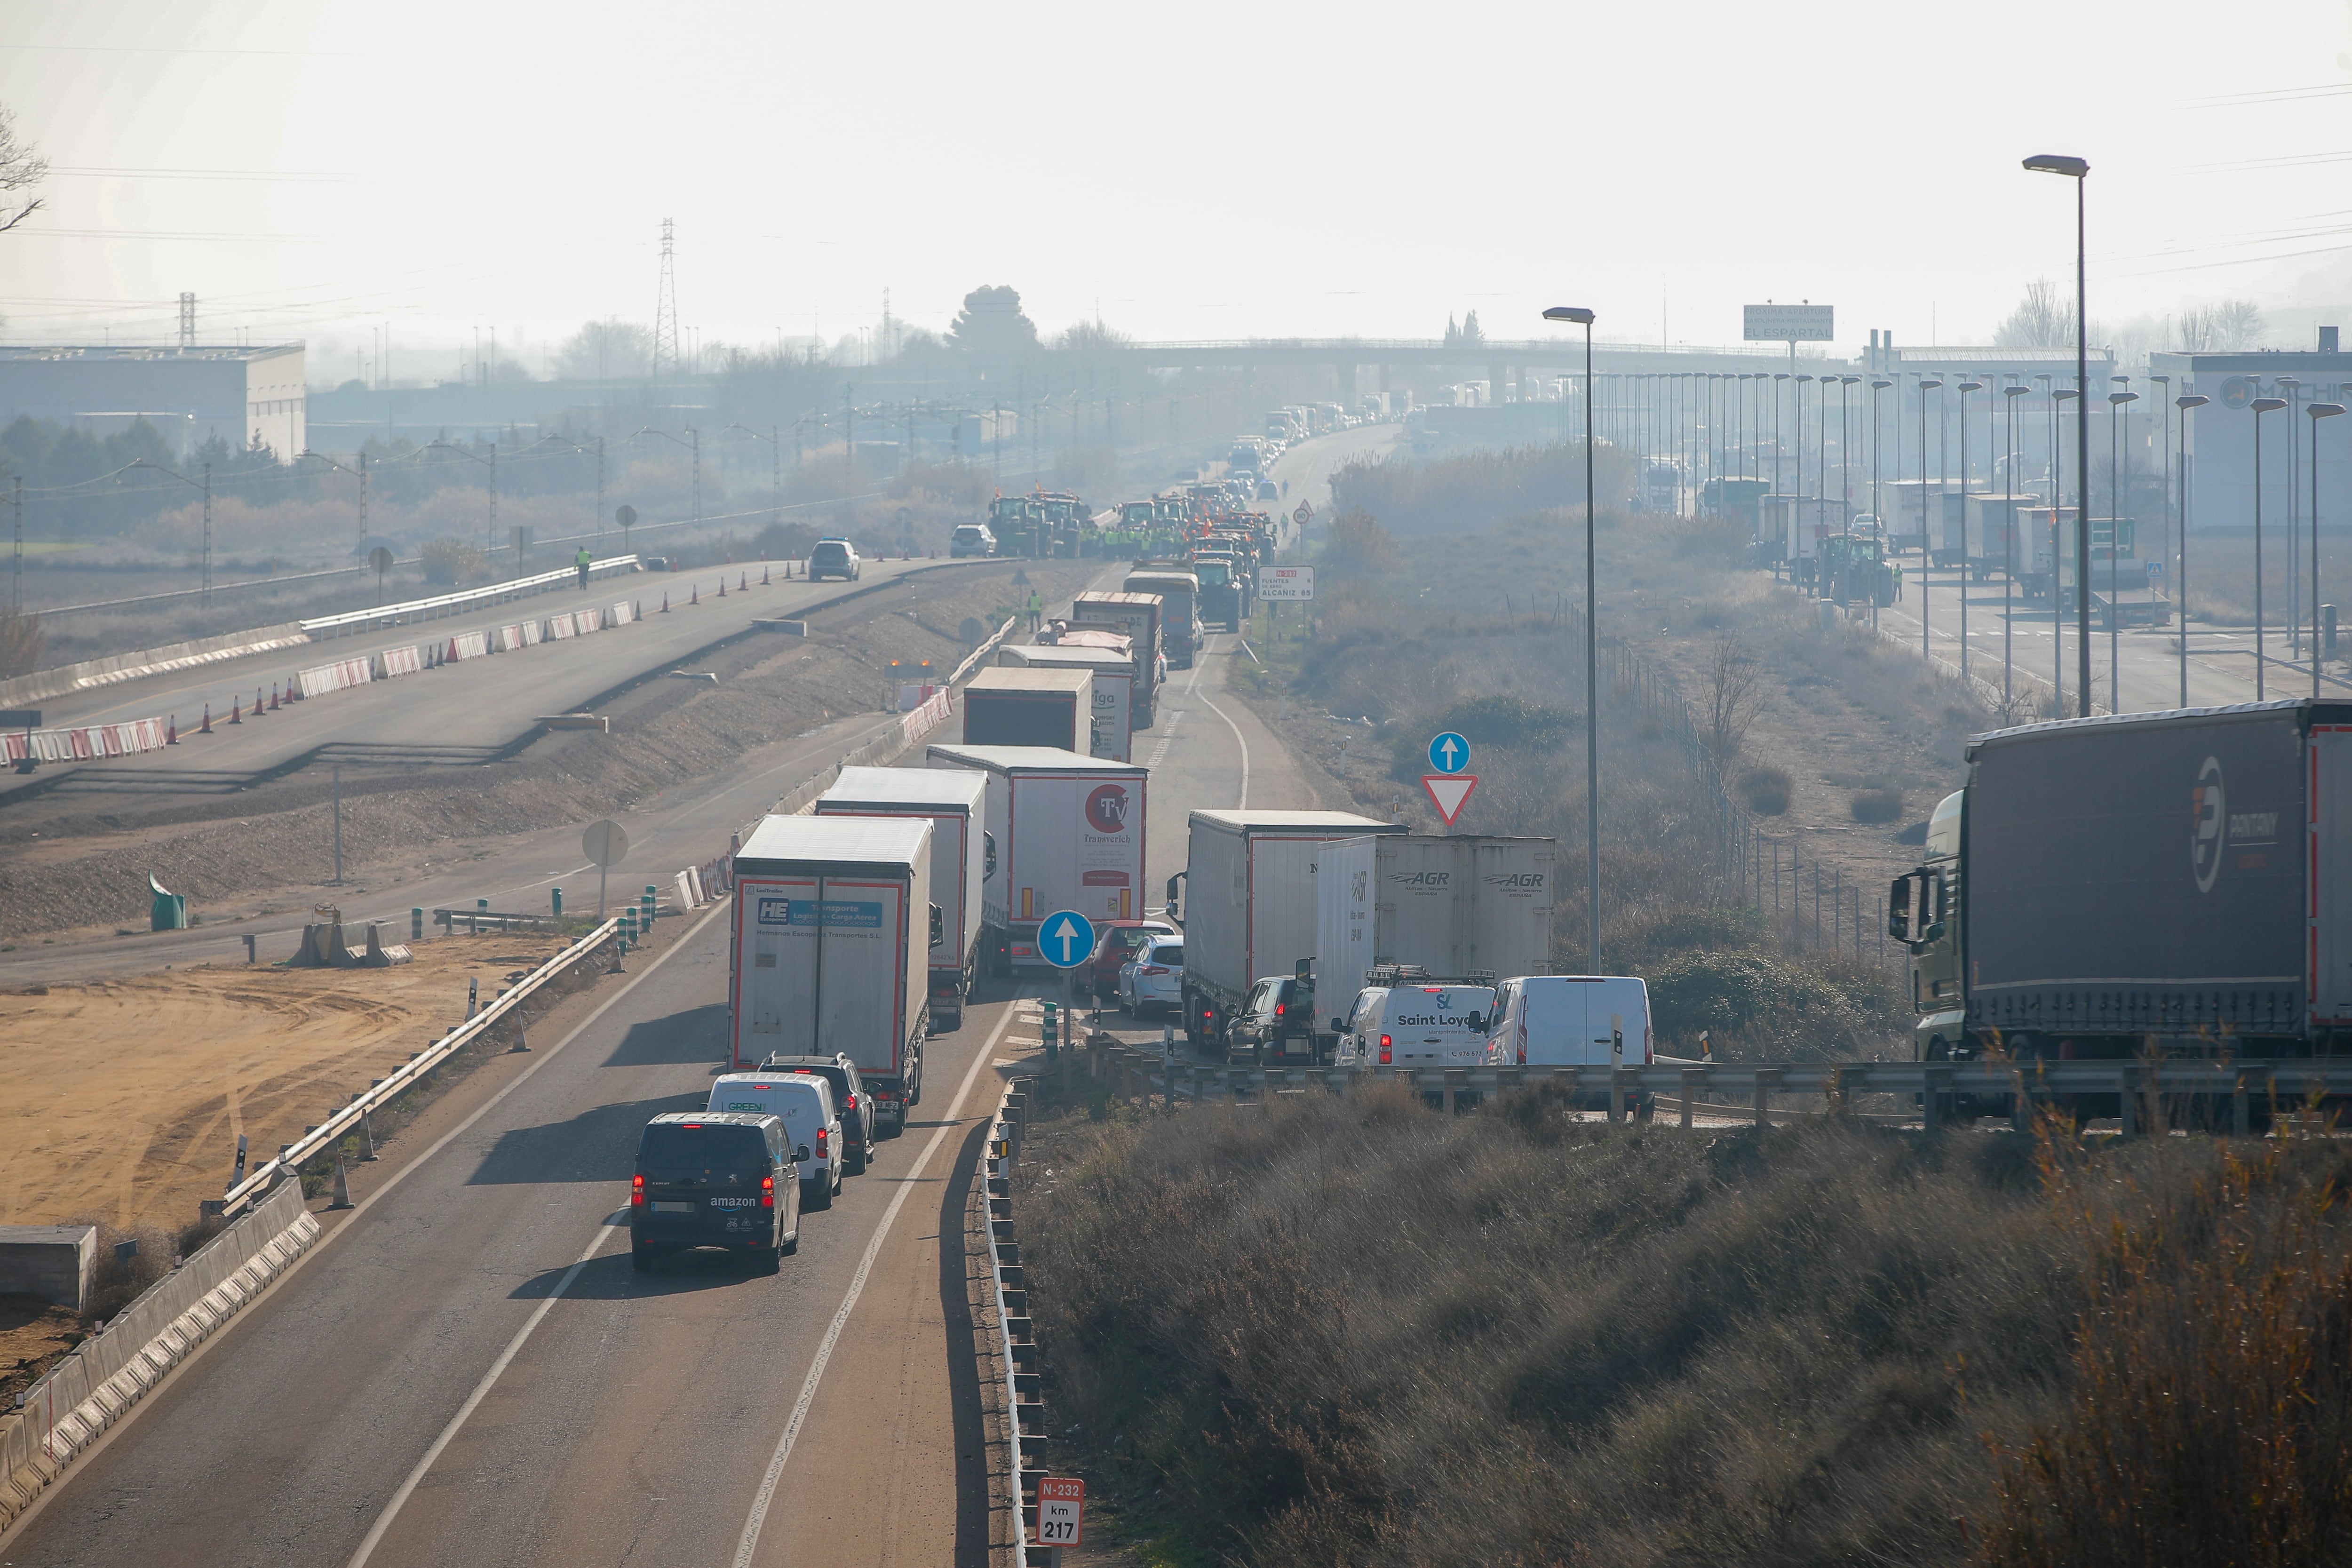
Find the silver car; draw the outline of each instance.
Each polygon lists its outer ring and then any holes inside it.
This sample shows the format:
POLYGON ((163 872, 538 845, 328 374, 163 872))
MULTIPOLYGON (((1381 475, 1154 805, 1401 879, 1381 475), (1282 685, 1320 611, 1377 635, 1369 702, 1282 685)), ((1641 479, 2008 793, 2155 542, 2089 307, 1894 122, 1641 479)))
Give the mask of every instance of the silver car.
POLYGON ((1181 1006, 1183 973, 1183 947, 1181 940, 1162 938, 1145 943, 1119 970, 1117 987, 1120 1005, 1139 1020, 1150 1007, 1171 1013, 1181 1006))

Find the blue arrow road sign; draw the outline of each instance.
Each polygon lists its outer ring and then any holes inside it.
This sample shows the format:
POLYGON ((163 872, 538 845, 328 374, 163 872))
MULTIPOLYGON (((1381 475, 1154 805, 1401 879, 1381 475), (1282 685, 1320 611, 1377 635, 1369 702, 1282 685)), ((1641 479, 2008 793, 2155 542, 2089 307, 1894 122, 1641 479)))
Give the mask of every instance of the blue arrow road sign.
POLYGON ((1063 910, 1049 916, 1039 927, 1038 952, 1055 967, 1066 969, 1074 968, 1085 963, 1095 947, 1095 931, 1089 919, 1075 911, 1063 910))
POLYGON ((1428 756, 1432 766, 1443 773, 1457 773, 1466 767, 1470 754, 1469 743, 1459 732, 1446 731, 1433 738, 1428 749, 1428 756))

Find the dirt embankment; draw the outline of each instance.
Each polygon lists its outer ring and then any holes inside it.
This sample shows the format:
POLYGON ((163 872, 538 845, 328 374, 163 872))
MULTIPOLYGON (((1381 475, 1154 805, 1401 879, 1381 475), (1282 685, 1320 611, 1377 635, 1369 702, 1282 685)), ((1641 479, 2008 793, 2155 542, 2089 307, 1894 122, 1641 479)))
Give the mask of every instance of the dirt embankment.
MULTIPOLYGON (((485 840, 626 811, 660 789, 719 774, 751 749, 787 739, 846 713, 880 710, 892 658, 911 671, 928 658, 942 675, 965 653, 959 628, 968 617, 990 623, 1027 591, 1013 584, 1019 563, 917 581, 905 592, 818 616, 806 639, 756 638, 735 644, 702 664, 719 681, 652 680, 606 705, 613 732, 551 734, 508 764, 442 770, 343 768, 342 845, 348 878, 379 889, 478 852, 485 840)), ((98 805, 55 797, 12 810, 0 837, 0 944, 122 926, 146 928, 149 873, 216 919, 305 902, 332 866, 334 826, 326 769, 315 768, 232 798, 184 798, 98 805)), ((1076 564, 1028 570, 1041 595, 1068 596, 1099 568, 1076 564)))

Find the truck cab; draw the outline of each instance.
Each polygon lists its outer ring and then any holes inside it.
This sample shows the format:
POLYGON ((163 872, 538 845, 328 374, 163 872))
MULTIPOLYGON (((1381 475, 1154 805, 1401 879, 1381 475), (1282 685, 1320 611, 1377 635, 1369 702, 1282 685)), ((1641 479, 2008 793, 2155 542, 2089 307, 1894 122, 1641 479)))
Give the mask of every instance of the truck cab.
POLYGON ((1914 956, 1915 1059, 1924 1061, 1967 1059, 1976 1053, 1967 1036, 1961 878, 1966 790, 1945 796, 1930 816, 1923 862, 1891 883, 1888 908, 1888 934, 1903 942, 1914 956))

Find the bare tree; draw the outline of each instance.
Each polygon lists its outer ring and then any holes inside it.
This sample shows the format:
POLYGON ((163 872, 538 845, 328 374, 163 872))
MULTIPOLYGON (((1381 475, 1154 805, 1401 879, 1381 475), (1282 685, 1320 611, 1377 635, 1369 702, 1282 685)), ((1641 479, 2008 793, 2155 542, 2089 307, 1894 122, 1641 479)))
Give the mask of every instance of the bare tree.
POLYGON ((2259 309, 2252 301, 2242 299, 2222 301, 2210 311, 2217 348, 2225 351, 2247 350, 2259 347, 2265 334, 2265 325, 2259 309))
POLYGON ((1703 738, 1720 772, 1727 773, 1744 745, 1745 737, 1761 706, 1760 669, 1738 638, 1726 636, 1714 642, 1704 675, 1703 738))
POLYGON ((2032 282, 2020 304, 1995 328, 1994 344, 2005 347, 2062 347, 2071 345, 2076 337, 2074 302, 2064 300, 2050 279, 2043 278, 2032 282))
POLYGON ((0 104, 0 232, 7 231, 42 208, 44 203, 40 198, 19 195, 39 184, 47 175, 49 165, 29 142, 18 140, 13 111, 0 104))

